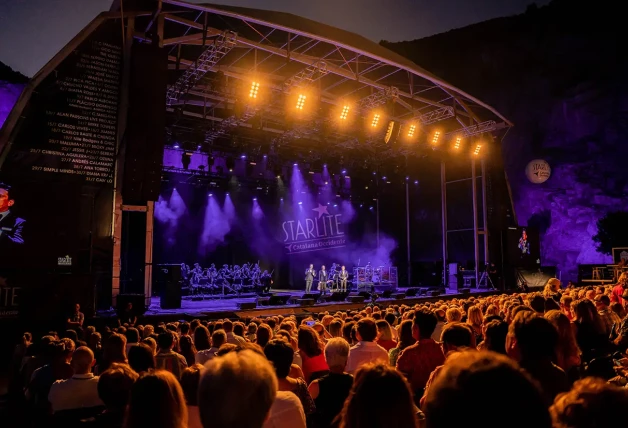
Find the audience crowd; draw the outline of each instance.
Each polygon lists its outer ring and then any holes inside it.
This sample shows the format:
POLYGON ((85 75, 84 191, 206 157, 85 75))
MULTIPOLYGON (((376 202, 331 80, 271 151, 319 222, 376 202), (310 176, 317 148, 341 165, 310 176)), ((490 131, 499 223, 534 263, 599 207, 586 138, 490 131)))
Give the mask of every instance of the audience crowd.
POLYGON ((628 278, 623 274, 618 285, 561 289, 560 281, 552 278, 541 293, 519 293, 388 306, 372 304, 360 310, 318 314, 313 317, 278 316, 238 320, 194 320, 150 325, 134 316, 121 319, 117 326, 100 330, 86 325, 78 306, 62 334, 51 331, 35 339, 28 332, 16 347, 11 370, 10 400, 12 420, 20 426, 195 428, 324 428, 329 427, 352 428, 441 428, 458 426, 568 428, 621 426, 628 418, 622 411, 628 408, 628 316, 628 278))

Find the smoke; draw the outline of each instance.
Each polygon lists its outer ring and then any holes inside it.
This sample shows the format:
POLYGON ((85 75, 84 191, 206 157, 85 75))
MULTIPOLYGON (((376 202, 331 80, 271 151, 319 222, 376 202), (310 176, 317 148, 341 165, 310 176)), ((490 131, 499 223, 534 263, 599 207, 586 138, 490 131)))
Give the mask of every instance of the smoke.
POLYGON ((185 203, 176 189, 174 189, 169 201, 166 201, 161 195, 155 204, 154 211, 155 218, 162 223, 168 223, 172 227, 176 227, 179 220, 187 210, 185 203))
POLYGON ((225 199, 224 210, 220 208, 216 197, 209 196, 204 218, 203 229, 200 240, 199 249, 199 254, 205 254, 215 249, 220 244, 224 243, 226 235, 230 232, 232 223, 235 219, 235 210, 228 194, 225 199))

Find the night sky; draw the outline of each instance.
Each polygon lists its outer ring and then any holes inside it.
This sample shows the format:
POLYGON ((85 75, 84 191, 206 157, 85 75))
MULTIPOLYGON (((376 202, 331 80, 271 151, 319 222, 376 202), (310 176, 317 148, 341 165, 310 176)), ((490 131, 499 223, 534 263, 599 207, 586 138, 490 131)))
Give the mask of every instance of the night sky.
MULTIPOLYGON (((535 2, 539 5, 549 4, 549 0, 329 0, 213 0, 217 3, 289 12, 364 35, 375 41, 384 40, 395 41, 410 40, 439 33, 496 17, 512 15, 523 12, 528 4, 535 2)), ((100 12, 109 9, 112 0, 0 0, 0 61, 30 77, 34 74, 93 18, 100 12)), ((207 0, 192 0, 193 3, 207 3, 207 0)))

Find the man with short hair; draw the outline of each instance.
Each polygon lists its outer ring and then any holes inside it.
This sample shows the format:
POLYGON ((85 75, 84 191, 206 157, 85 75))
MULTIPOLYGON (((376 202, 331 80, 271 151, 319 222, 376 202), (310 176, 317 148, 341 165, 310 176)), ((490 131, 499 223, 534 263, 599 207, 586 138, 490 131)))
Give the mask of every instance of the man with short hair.
POLYGON ((231 320, 226 319, 223 323, 223 330, 225 331, 227 339, 227 343, 238 345, 242 345, 246 343, 246 340, 242 337, 233 333, 233 328, 234 326, 231 320))
POLYGON ((417 402, 423 394, 427 382, 432 371, 444 363, 445 359, 443 352, 439 344, 431 338, 437 323, 437 319, 435 315, 427 309, 415 310, 412 328, 413 335, 417 342, 403 350, 398 357, 396 365, 397 370, 404 374, 410 383, 417 402))
POLYGON ((80 310, 80 304, 76 303, 74 306, 74 311, 72 315, 67 319, 67 328, 72 329, 78 329, 82 328, 84 321, 84 314, 80 310))
POLYGON ((83 408, 90 408, 104 405, 98 396, 97 388, 99 377, 92 374, 91 370, 95 363, 94 354, 88 347, 83 346, 78 348, 73 352, 71 364, 75 374, 70 379, 62 380, 58 380, 52 384, 48 397, 53 412, 83 408))
POLYGON ((198 351, 195 356, 195 363, 204 365, 208 361, 216 357, 216 353, 218 352, 220 348, 223 344, 227 343, 227 338, 224 330, 220 329, 214 331, 211 337, 211 342, 212 346, 208 349, 198 351))
POLYGON ((174 341, 173 333, 168 331, 160 334, 157 339, 157 344, 159 349, 157 354, 155 356, 156 368, 169 371, 178 379, 179 379, 184 369, 187 368, 187 362, 184 356, 173 351, 174 341))
POLYGON ((11 186, 0 182, 0 249, 4 249, 8 250, 15 249, 20 245, 24 244, 23 230, 25 222, 25 220, 16 216, 11 212, 10 208, 14 205, 15 201, 11 196, 11 186))
POLYGON ((364 318, 357 322, 356 336, 358 343, 350 348, 347 364, 346 371, 352 374, 356 372, 358 368, 365 364, 379 361, 385 364, 389 364, 388 352, 382 347, 375 343, 378 334, 375 322, 372 318, 364 318))
POLYGON ((609 296, 602 294, 597 294, 594 299, 595 305, 599 315, 604 323, 607 336, 611 334, 613 330, 613 326, 619 327, 621 323, 621 320, 618 315, 609 308, 610 304, 610 300, 609 296))
MULTIPOLYGON (((221 427, 261 428, 269 416, 270 411, 277 396, 278 382, 272 364, 262 355, 254 351, 248 349, 238 352, 229 352, 223 356, 212 360, 207 363, 201 375, 198 393, 198 403, 201 421, 204 428, 221 427), (242 403, 246 403, 246 409, 241 409, 242 403)), ((295 404, 299 402, 297 397, 295 404)), ((289 393, 291 398, 294 394, 289 393)))

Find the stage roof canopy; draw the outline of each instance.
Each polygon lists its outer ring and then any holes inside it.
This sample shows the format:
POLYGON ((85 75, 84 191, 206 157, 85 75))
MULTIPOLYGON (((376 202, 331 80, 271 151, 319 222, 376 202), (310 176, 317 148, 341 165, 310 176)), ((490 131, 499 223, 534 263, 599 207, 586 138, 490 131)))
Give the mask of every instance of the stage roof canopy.
MULTIPOLYGON (((445 144, 458 138, 473 140, 491 140, 489 135, 511 126, 510 122, 492 107, 437 77, 405 58, 359 35, 288 13, 211 4, 194 4, 177 0, 163 0, 163 43, 168 51, 169 66, 167 103, 169 115, 168 130, 171 143, 217 148, 238 145, 269 143, 272 147, 309 148, 309 157, 338 156, 348 150, 373 159, 419 154, 433 143, 445 144)), ((149 39, 156 20, 153 16, 137 16, 135 26, 135 37, 149 39)))

